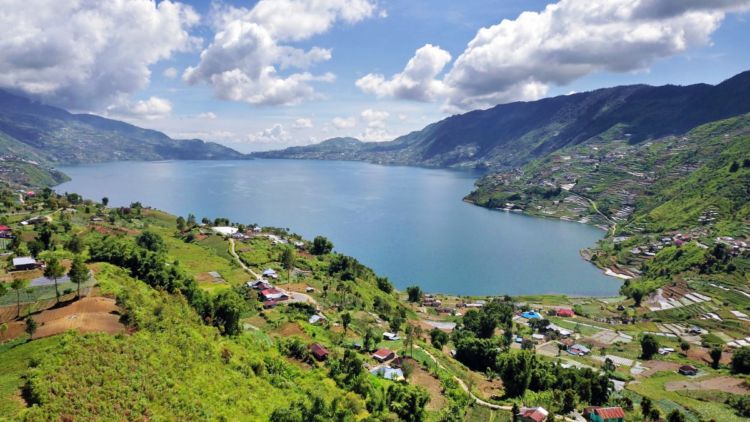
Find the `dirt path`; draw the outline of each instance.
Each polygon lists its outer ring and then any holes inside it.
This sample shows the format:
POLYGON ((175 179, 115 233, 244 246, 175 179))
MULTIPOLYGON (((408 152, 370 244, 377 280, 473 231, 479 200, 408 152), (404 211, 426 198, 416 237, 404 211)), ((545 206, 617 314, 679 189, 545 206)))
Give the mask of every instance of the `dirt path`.
POLYGON ((229 240, 230 244, 230 253, 244 270, 254 276, 256 280, 260 280, 261 276, 256 273, 242 261, 238 255, 235 250, 235 243, 234 239, 230 238, 229 240))
MULTIPOLYGON (((462 380, 456 376, 454 376, 455 381, 459 384, 464 391, 469 395, 476 404, 492 409, 497 410, 505 410, 509 411, 512 410, 512 406, 503 406, 490 403, 482 400, 473 394, 462 380)), ((413 346, 421 350, 431 358, 436 365, 442 369, 447 371, 447 369, 428 351, 418 345, 413 346)))

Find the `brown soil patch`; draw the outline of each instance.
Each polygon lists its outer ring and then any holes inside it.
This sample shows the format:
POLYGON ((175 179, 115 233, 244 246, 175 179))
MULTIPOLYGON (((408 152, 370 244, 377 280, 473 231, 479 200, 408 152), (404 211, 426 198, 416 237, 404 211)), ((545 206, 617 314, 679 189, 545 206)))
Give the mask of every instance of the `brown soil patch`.
POLYGON ((286 323, 277 331, 279 335, 286 337, 297 336, 305 338, 310 338, 301 328, 295 321, 286 323))
MULTIPOLYGON (((709 364, 711 364, 712 360, 709 353, 709 349, 694 346, 688 351, 687 356, 690 360, 702 362, 709 364)), ((729 364, 731 361, 732 354, 730 353, 723 352, 720 361, 721 364, 729 364)))
POLYGON ((704 380, 699 380, 691 381, 687 380, 683 381, 675 381, 666 383, 664 388, 668 391, 683 390, 717 390, 729 393, 743 395, 750 394, 750 389, 744 380, 727 376, 723 376, 704 380))
POLYGON ((482 397, 491 398, 500 396, 502 391, 502 381, 498 379, 495 379, 491 381, 486 379, 487 378, 482 378, 476 385, 477 389, 481 392, 482 397))
POLYGON ((409 384, 418 385, 424 387, 427 391, 429 393, 430 399, 426 406, 427 411, 434 411, 442 409, 446 404, 446 400, 442 393, 442 386, 439 380, 419 366, 419 363, 410 358, 405 360, 415 368, 409 378, 409 384))
POLYGON ((140 231, 132 229, 128 229, 119 227, 110 227, 99 225, 90 225, 90 229, 99 233, 107 235, 109 234, 118 235, 116 234, 134 235, 140 233, 140 231))
POLYGON ((639 374, 642 377, 648 377, 658 372, 667 371, 676 371, 680 366, 680 364, 672 362, 653 360, 642 362, 642 366, 649 368, 649 369, 639 374))
MULTIPOLYGON (((63 307, 44 311, 33 317, 39 326, 33 337, 34 339, 46 337, 62 333, 69 330, 76 330, 81 333, 94 332, 103 332, 113 334, 126 332, 126 327, 119 321, 120 315, 114 299, 102 297, 87 297, 63 307)), ((4 341, 23 335, 25 328, 25 321, 14 321, 8 325, 8 329, 4 341)))

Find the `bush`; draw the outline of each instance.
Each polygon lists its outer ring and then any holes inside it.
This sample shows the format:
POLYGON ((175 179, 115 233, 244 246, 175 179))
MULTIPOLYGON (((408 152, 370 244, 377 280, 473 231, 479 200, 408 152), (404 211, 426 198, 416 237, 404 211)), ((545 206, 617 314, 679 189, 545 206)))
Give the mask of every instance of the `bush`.
POLYGON ((732 357, 731 366, 732 372, 738 374, 750 374, 750 347, 743 347, 735 352, 732 357))

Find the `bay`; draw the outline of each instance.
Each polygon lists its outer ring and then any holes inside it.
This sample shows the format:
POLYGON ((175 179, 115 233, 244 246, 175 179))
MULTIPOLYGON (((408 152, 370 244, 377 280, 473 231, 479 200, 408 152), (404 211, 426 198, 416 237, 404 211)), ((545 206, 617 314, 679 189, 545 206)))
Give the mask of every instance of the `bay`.
POLYGON ((287 160, 118 162, 60 168, 73 179, 57 187, 57 192, 73 192, 98 200, 106 195, 110 200, 110 206, 123 206, 135 201, 179 215, 195 214, 198 218, 228 217, 233 221, 288 228, 308 238, 323 234, 334 242, 336 250, 355 257, 392 281, 400 289, 417 283, 425 291, 464 295, 531 294, 560 294, 595 296, 615 295, 620 281, 607 276, 580 257, 579 250, 593 245, 603 236, 603 231, 582 224, 530 217, 485 209, 462 202, 478 176, 475 172, 374 165, 354 162, 287 160))

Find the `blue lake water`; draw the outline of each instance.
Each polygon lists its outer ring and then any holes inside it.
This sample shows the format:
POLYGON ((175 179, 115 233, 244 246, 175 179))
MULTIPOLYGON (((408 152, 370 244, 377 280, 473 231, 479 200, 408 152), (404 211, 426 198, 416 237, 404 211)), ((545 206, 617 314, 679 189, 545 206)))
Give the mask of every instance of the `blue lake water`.
POLYGON ((336 250, 352 256, 390 278, 399 289, 417 283, 426 291, 466 295, 561 293, 575 295, 611 295, 616 293, 620 283, 581 259, 578 250, 594 245, 603 235, 602 231, 582 224, 543 219, 489 210, 462 202, 462 198, 470 191, 478 174, 470 172, 376 165, 351 162, 281 160, 121 162, 60 168, 73 180, 57 187, 58 192, 76 192, 88 198, 110 197, 110 205, 126 205, 135 201, 183 216, 191 212, 198 217, 228 217, 233 221, 289 228, 309 239, 321 233, 334 242, 336 250))

